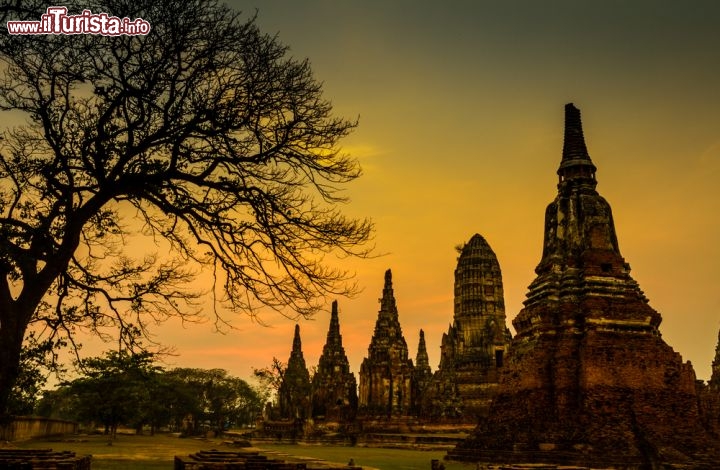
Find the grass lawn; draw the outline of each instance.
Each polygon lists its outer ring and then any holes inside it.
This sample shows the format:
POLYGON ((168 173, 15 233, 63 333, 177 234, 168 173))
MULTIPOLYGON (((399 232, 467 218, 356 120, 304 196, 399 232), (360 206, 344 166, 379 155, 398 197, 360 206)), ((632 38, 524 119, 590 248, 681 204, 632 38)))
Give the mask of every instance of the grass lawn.
POLYGON ((179 438, 161 434, 154 436, 120 435, 109 445, 107 436, 97 435, 80 436, 60 439, 40 439, 14 443, 20 448, 51 448, 56 451, 65 450, 73 451, 78 455, 93 455, 92 470, 137 470, 172 469, 174 455, 187 455, 202 450, 219 449, 223 448, 221 440, 208 440, 179 438))
MULTIPOLYGON (((362 466, 368 469, 395 470, 429 470, 431 459, 442 460, 446 451, 428 451, 358 447, 304 445, 258 444, 259 449, 280 453, 277 458, 281 458, 285 455, 302 456, 316 458, 345 465, 352 458, 356 466, 362 466)), ((475 466, 468 465, 455 462, 443 462, 447 470, 474 470, 475 466)))
MULTIPOLYGON (((42 439, 13 443, 19 448, 51 448, 56 451, 65 450, 72 451, 79 455, 93 455, 92 470, 169 470, 173 468, 173 459, 175 455, 186 455, 203 450, 236 450, 224 445, 222 439, 203 439, 179 438, 166 435, 147 436, 119 435, 109 446, 107 436, 92 435, 58 439, 42 439)), ((369 469, 396 470, 406 469, 429 470, 431 459, 443 459, 444 451, 423 451, 358 447, 261 444, 258 449, 266 451, 268 456, 272 458, 303 461, 310 461, 320 459, 345 465, 352 457, 356 465, 369 469)), ((445 462, 446 470, 469 470, 475 467, 452 462, 445 462)))

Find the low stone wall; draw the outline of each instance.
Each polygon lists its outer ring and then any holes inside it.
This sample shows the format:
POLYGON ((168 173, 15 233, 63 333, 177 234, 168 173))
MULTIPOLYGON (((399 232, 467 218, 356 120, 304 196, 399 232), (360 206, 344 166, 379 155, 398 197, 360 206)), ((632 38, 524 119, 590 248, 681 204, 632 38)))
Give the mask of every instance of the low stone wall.
POLYGON ((4 427, 0 426, 0 440, 7 441, 12 441, 23 440, 33 438, 76 433, 78 428, 78 423, 74 422, 47 418, 39 417, 15 417, 13 422, 4 427))

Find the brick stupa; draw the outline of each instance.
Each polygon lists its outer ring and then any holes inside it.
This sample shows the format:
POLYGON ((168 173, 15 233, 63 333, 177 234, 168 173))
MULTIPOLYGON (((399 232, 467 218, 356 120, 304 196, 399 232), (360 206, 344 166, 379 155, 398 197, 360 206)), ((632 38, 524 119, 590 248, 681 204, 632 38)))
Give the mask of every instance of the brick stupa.
POLYGON ((516 331, 505 361, 498 394, 488 416, 469 437, 448 454, 450 459, 500 463, 540 462, 605 468, 717 468, 717 445, 701 423, 693 368, 660 337, 661 316, 648 303, 620 252, 610 206, 596 191, 596 168, 591 160, 584 141, 579 110, 570 103, 565 108, 565 140, 559 174, 558 195, 546 209, 543 254, 522 309, 513 322, 516 331))

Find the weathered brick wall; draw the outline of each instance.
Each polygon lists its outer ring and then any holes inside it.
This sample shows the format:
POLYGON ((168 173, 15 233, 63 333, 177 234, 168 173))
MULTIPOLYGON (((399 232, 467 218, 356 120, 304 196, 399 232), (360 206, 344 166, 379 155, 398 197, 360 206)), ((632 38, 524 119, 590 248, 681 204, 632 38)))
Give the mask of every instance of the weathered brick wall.
POLYGON ((7 427, 0 427, 0 440, 10 441, 23 440, 39 437, 76 433, 79 425, 75 422, 39 417, 17 417, 7 427))
POLYGON ((689 455, 708 451, 708 436, 703 429, 695 386, 695 377, 691 366, 658 337, 638 335, 620 337, 616 332, 591 331, 583 335, 560 335, 535 341, 533 351, 545 351, 540 354, 515 354, 511 348, 500 394, 493 403, 490 417, 460 449, 492 449, 500 451, 552 449, 561 452, 576 452, 580 463, 590 463, 608 453, 620 460, 642 459, 648 452, 659 455, 689 455))

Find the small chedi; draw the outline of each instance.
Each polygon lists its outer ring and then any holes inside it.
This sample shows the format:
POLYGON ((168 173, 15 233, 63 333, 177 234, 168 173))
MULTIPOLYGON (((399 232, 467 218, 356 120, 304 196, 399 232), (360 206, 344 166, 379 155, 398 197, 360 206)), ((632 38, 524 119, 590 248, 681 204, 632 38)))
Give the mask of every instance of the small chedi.
POLYGON ((511 336, 506 321, 501 270, 496 255, 482 236, 476 233, 461 249, 455 274, 454 301, 454 321, 442 338, 440 364, 424 394, 421 415, 431 421, 453 421, 469 423, 477 423, 478 418, 487 414, 491 402, 497 390, 499 375, 511 336))
POLYGON ((303 355, 300 334, 300 327, 296 323, 291 354, 284 373, 282 382, 278 390, 278 396, 279 414, 281 419, 291 419, 304 420, 310 416, 310 397, 311 385, 309 373, 303 355))
POLYGON ((513 322, 516 332, 504 361, 499 389, 488 416, 470 437, 449 453, 449 458, 489 462, 536 462, 621 468, 679 468, 716 468, 720 458, 715 441, 703 425, 693 368, 663 340, 658 329, 662 318, 648 303, 620 253, 610 206, 596 191, 596 169, 586 149, 579 110, 569 103, 566 107, 565 138, 559 171, 558 195, 546 209, 543 253, 522 309, 513 322))
POLYGON ((414 368, 412 361, 408 356, 408 347, 400 326, 399 317, 393 290, 391 270, 386 270, 382 299, 380 299, 380 308, 368 352, 368 357, 363 360, 360 370, 358 414, 366 420, 406 417, 412 413, 414 396, 413 383, 414 368))
POLYGON ((708 383, 700 380, 696 382, 698 395, 700 399, 700 411, 704 426, 712 434, 714 438, 720 440, 720 331, 719 333, 714 358, 712 362, 711 377, 708 383))
POLYGON ((414 392, 413 401, 413 415, 419 415, 423 414, 423 408, 424 398, 429 389, 433 376, 432 370, 429 361, 425 339, 424 331, 420 329, 419 334, 419 338, 413 374, 413 388, 414 392))
POLYGON ((343 346, 340 331, 338 308, 338 304, 335 300, 332 304, 330 324, 327 337, 317 369, 312 379, 312 415, 317 421, 322 420, 328 423, 346 423, 354 420, 358 404, 356 378, 350 371, 350 366, 343 346))
POLYGON ((299 324, 295 326, 291 352, 285 369, 282 374, 282 379, 277 392, 277 401, 275 405, 268 403, 261 419, 257 422, 256 437, 270 437, 278 439, 288 439, 295 440, 305 435, 305 423, 311 415, 311 388, 310 375, 303 356, 299 324))

